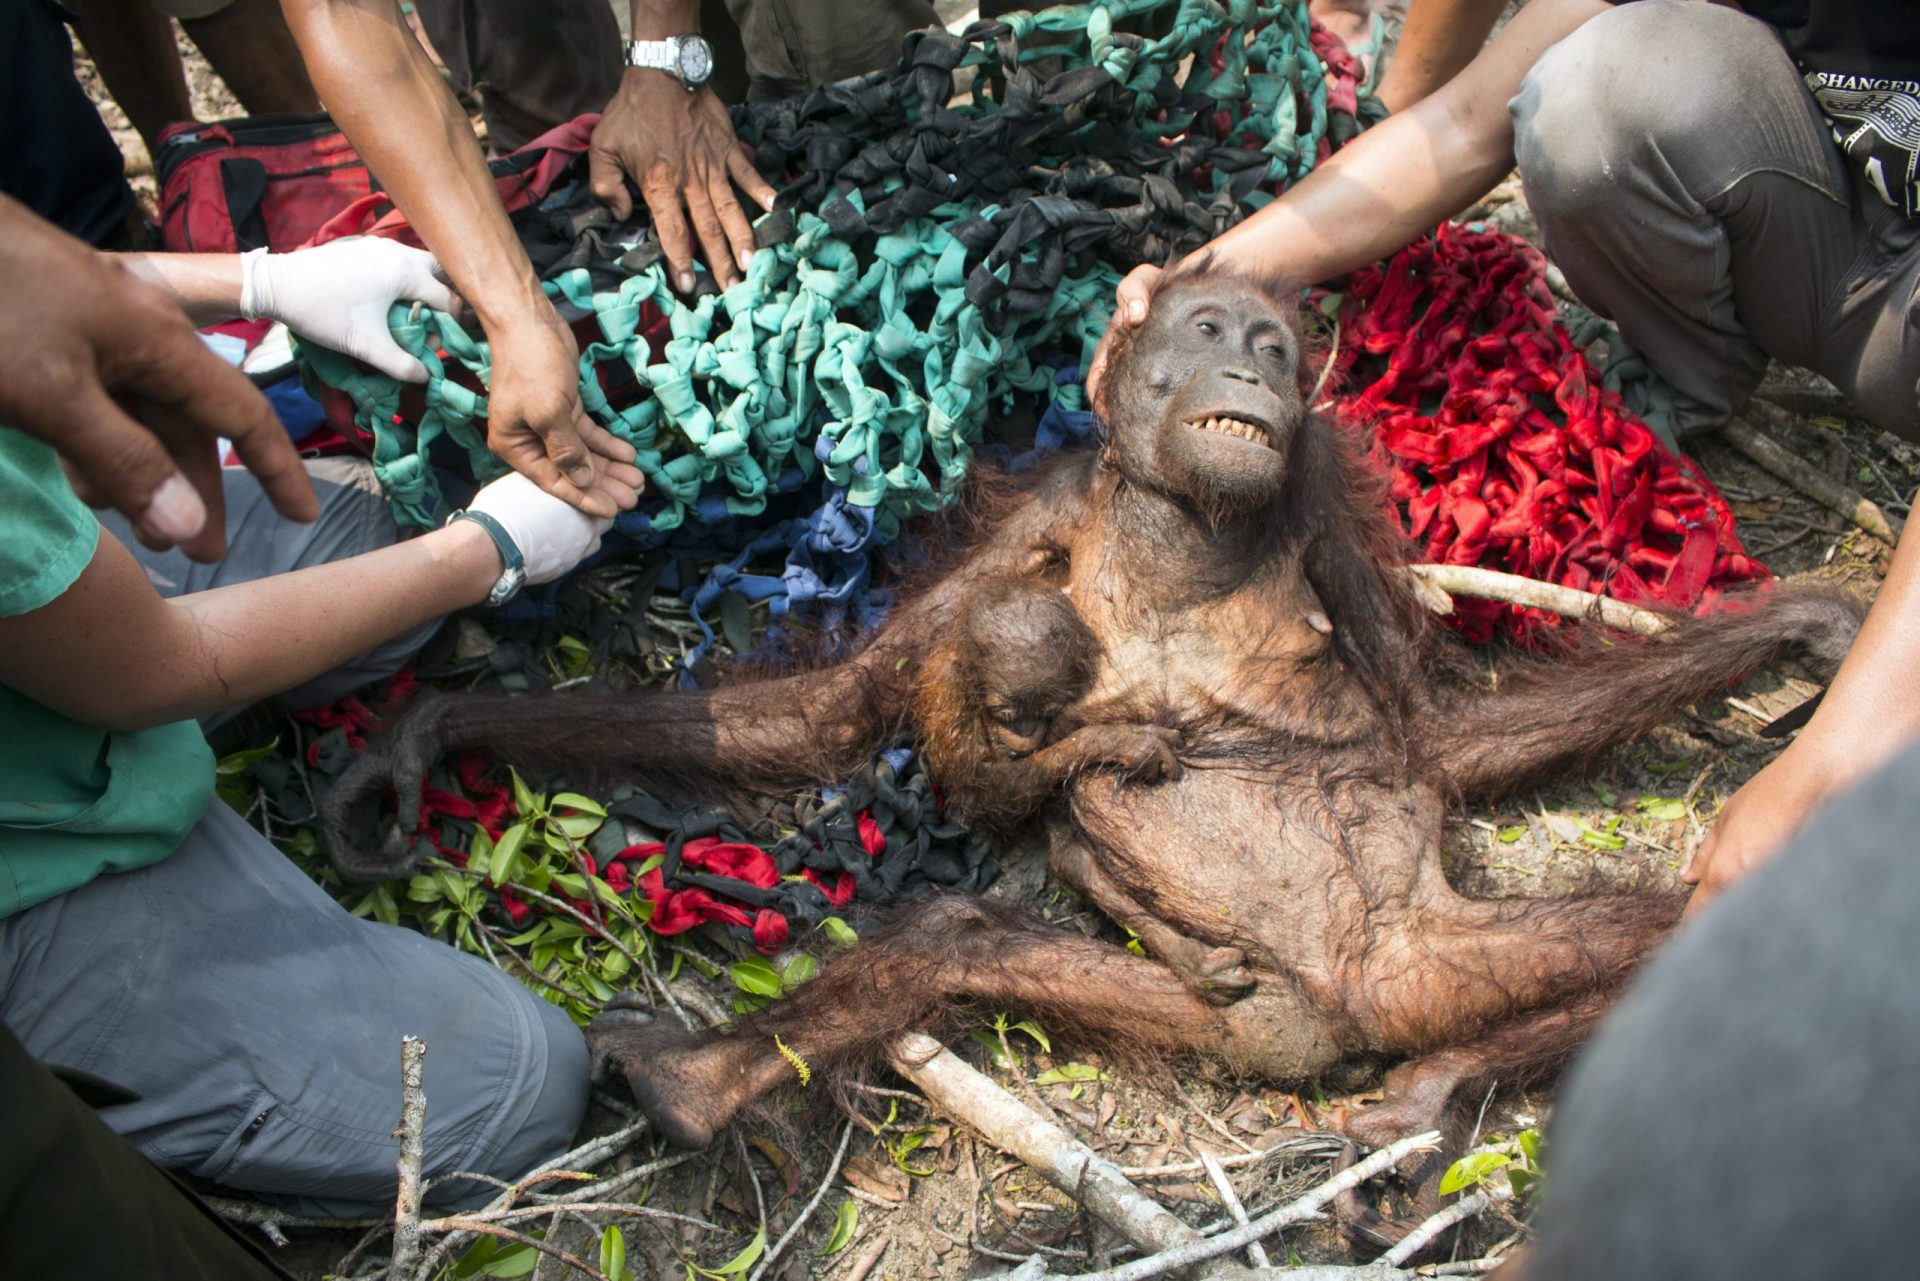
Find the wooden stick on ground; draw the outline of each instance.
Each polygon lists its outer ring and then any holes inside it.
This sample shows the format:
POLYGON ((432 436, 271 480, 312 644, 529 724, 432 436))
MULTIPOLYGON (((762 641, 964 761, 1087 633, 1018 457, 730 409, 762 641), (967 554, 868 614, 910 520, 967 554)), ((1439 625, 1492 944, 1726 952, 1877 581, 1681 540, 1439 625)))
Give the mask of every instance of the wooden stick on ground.
POLYGON ((419 1217, 421 1204, 426 1098, 422 1083, 424 1055, 428 1045, 422 1040, 409 1036, 402 1039, 403 1093, 397 1192, 394 1217, 394 1247, 388 1274, 392 1281, 404 1281, 419 1258, 422 1240, 419 1217))
MULTIPOLYGON (((1225 1171, 1217 1159, 1203 1150, 1199 1156, 1210 1181, 1236 1225, 1244 1227, 1250 1222, 1246 1211, 1225 1171)), ((1248 1259, 1256 1268, 1266 1268, 1272 1265, 1270 1259, 1261 1243, 1255 1240, 1247 1246, 1248 1259)))
POLYGON ((1513 574, 1478 567, 1436 564, 1416 564, 1405 567, 1418 586, 1436 590, 1448 599, 1443 602, 1429 590, 1420 592, 1423 604, 1436 613, 1452 612, 1451 596, 1458 595, 1536 608, 1567 617, 1595 619, 1607 626, 1642 636, 1654 636, 1665 630, 1668 622, 1656 613, 1606 597, 1513 574))
POLYGON ((1118 1168, 1056 1124, 1044 1118, 925 1034, 907 1033, 895 1041, 890 1058, 893 1068, 920 1088, 939 1110, 979 1132, 984 1138, 1026 1163, 1140 1250, 1152 1252, 1203 1241, 1200 1235, 1130 1183, 1118 1168))
POLYGON ((849 1121, 844 1128, 841 1140, 825 1176, 812 1197, 782 1235, 765 1254, 749 1276, 748 1281, 757 1281, 766 1274, 788 1245, 798 1234, 820 1203, 838 1175, 850 1144, 853 1122, 849 1121))
POLYGON ((1461 1198, 1420 1223, 1377 1261, 1382 1264, 1395 1267, 1405 1264, 1430 1242, 1448 1229, 1482 1213, 1494 1204, 1511 1196, 1511 1192, 1503 1188, 1497 1190, 1483 1187, 1470 1195, 1461 1198))
MULTIPOLYGON (((1721 438, 1766 470, 1804 494, 1839 514, 1890 546, 1896 544, 1903 524, 1898 517, 1890 517, 1876 504, 1844 484, 1813 468, 1775 440, 1741 418, 1735 417, 1719 429, 1721 438)), ((1753 414, 1758 407, 1749 405, 1748 413, 1753 414)))

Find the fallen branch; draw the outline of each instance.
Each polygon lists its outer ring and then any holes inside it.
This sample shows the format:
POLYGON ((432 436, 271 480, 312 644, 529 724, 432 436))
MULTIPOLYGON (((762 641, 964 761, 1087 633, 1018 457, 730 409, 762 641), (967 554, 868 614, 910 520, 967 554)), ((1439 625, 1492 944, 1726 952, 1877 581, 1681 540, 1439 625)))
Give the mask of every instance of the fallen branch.
POLYGON ((877 1265, 892 1243, 893 1238, 891 1233, 881 1233, 856 1260, 841 1281, 864 1281, 877 1265))
POLYGON ((1452 613, 1451 595, 1459 595, 1534 608, 1567 617, 1594 619, 1609 627, 1643 636, 1657 635, 1668 627, 1667 621, 1656 613, 1614 599, 1513 574, 1472 566, 1433 564, 1408 565, 1405 572, 1427 590, 1418 592, 1424 605, 1434 613, 1452 613))
MULTIPOLYGON (((1720 428, 1720 437, 1767 471, 1890 546, 1896 544, 1903 524, 1898 517, 1891 517, 1869 499, 1803 461, 1786 448, 1742 418, 1735 417, 1720 428)), ((1749 405, 1749 415, 1766 407, 1749 405)))
POLYGON ((748 1277, 747 1281, 759 1281, 789 1244, 798 1234, 823 1199, 839 1172, 849 1147, 854 1123, 850 1120, 844 1128, 841 1140, 825 1176, 812 1197, 775 1244, 769 1249, 748 1277))
POLYGON ((1511 1190, 1484 1187, 1462 1198, 1421 1222, 1390 1250, 1377 1261, 1382 1264, 1397 1267, 1408 1262, 1424 1247, 1446 1230, 1482 1213, 1498 1201, 1503 1201, 1512 1195, 1511 1190))
POLYGON ((424 1055, 427 1048, 425 1041, 409 1036, 402 1040, 402 1115, 399 1130, 398 1186, 394 1217, 394 1247, 388 1273, 390 1281, 404 1281, 420 1256, 422 1239, 419 1215, 421 1203, 426 1098, 422 1083, 424 1055))
POLYGON ((907 1033, 895 1041, 890 1058, 893 1068, 920 1088, 937 1108, 980 1133, 983 1137, 1027 1164, 1138 1248, 1153 1251, 1202 1242, 1199 1234, 1131 1184, 1116 1167, 1058 1125, 1046 1119, 923 1033, 907 1033))
MULTIPOLYGON (((1071 1281, 1143 1281, 1235 1251, 1296 1223, 1317 1217, 1320 1210, 1337 1196, 1394 1167, 1398 1162, 1416 1151, 1431 1151, 1439 1144, 1439 1132, 1430 1131, 1401 1140, 1374 1153, 1318 1185, 1313 1190, 1242 1227, 1099 1272, 1080 1274, 1071 1281)), ((1315 1273, 1345 1281, 1387 1281, 1405 1276, 1399 1269, 1389 1268, 1285 1270, 1281 1275, 1311 1281, 1315 1273)), ((1013 1274, 1022 1277, 1045 1277, 1044 1270, 1013 1274)))
MULTIPOLYGON (((1249 1221, 1245 1208, 1220 1162, 1210 1154, 1203 1152, 1200 1157, 1210 1182, 1218 1194, 1232 1219, 1239 1227, 1245 1227, 1249 1221)), ((1272 1264, 1263 1246, 1257 1240, 1247 1246, 1248 1259, 1256 1268, 1267 1268, 1272 1264)))

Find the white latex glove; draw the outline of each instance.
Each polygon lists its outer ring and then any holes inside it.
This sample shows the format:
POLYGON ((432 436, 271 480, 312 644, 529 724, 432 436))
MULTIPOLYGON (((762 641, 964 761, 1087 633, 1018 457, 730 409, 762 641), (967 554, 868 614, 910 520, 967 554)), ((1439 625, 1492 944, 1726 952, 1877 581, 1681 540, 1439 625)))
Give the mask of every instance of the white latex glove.
POLYGON ((528 585, 546 583, 563 575, 599 548, 602 535, 612 524, 612 518, 595 518, 548 494, 521 473, 512 472, 487 484, 476 495, 466 510, 485 513, 499 523, 521 553, 528 585))
POLYGON ((242 315, 249 319, 269 318, 280 321, 304 338, 359 359, 398 380, 418 382, 426 380, 427 369, 394 341, 386 319, 395 301, 418 301, 444 311, 454 306, 454 293, 438 275, 438 261, 429 253, 378 237, 357 237, 287 254, 272 254, 258 249, 243 256, 242 315))

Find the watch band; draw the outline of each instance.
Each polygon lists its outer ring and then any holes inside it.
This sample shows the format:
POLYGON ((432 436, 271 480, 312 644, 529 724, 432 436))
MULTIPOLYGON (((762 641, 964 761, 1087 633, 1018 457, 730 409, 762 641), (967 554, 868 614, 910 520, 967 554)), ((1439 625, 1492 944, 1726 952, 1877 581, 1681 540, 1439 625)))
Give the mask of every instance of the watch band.
POLYGON ((658 70, 677 74, 678 64, 679 36, 665 39, 648 41, 633 40, 627 43, 625 53, 625 65, 629 67, 658 70))
POLYGON ((463 509, 453 513, 447 520, 448 525, 463 519, 478 524, 488 535, 499 551, 503 561, 503 572, 490 591, 486 603, 492 607, 497 607, 512 599, 525 583, 526 576, 523 556, 503 526, 489 513, 467 509, 463 509))
POLYGON ((693 92, 709 82, 712 72, 712 48, 698 32, 690 32, 660 40, 630 41, 626 47, 624 59, 628 67, 662 71, 678 80, 688 92, 693 92))

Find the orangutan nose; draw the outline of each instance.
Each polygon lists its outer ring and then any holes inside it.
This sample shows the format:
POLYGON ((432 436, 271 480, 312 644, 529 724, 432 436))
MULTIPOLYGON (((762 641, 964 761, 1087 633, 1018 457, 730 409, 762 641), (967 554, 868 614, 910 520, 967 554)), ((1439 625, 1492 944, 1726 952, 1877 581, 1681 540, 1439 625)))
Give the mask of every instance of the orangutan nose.
POLYGON ((1260 387, 1264 381, 1258 373, 1250 370, 1229 367, 1220 370, 1223 377, 1260 387))

